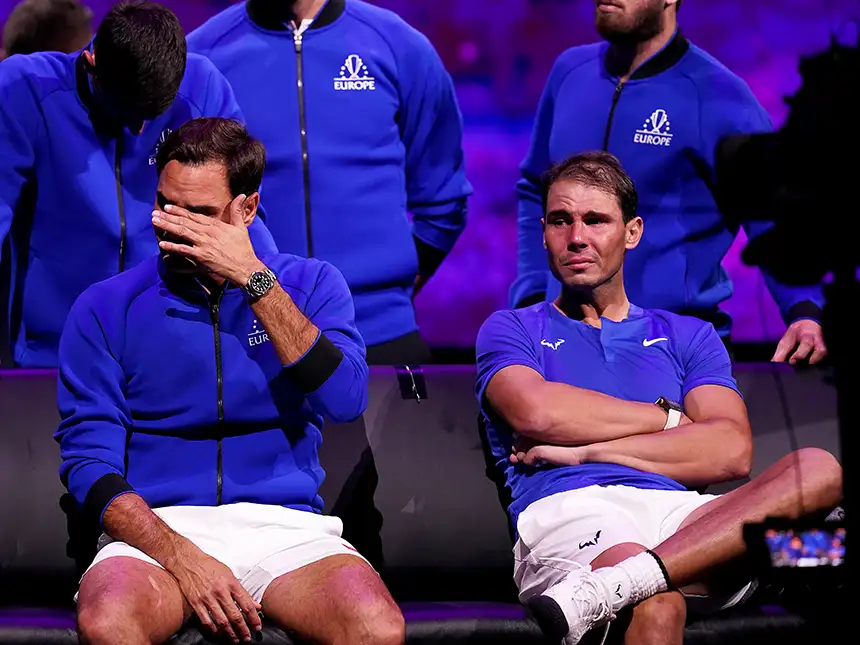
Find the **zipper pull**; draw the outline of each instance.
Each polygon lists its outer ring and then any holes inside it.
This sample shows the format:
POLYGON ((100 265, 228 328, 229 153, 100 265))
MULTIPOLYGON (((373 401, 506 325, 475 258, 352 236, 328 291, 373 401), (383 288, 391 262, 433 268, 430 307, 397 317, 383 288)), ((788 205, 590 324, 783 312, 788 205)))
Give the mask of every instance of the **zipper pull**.
POLYGON ((619 81, 615 89, 615 98, 617 98, 621 93, 623 89, 624 83, 623 81, 619 81))
POLYGON ((302 34, 299 29, 294 28, 293 33, 295 48, 296 53, 301 53, 302 49, 302 34))

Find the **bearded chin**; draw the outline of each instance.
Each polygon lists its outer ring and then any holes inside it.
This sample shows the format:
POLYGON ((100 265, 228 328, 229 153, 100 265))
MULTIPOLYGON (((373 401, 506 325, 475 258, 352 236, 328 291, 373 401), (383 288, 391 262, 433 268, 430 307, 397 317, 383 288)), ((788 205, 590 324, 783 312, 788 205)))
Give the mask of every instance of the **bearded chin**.
POLYGON ((617 16, 611 16, 599 15, 596 22, 597 30, 601 37, 612 44, 632 46, 647 41, 656 36, 662 31, 662 12, 660 8, 636 17, 634 21, 624 24, 617 20, 617 16))

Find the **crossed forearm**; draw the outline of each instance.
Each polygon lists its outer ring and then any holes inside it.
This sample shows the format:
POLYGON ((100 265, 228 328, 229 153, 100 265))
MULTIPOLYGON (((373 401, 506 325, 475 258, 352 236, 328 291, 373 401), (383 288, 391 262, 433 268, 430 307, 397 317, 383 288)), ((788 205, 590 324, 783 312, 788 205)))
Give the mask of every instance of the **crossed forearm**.
POLYGON ((748 474, 751 460, 751 447, 744 433, 729 420, 715 420, 689 424, 655 434, 632 436, 604 442, 599 442, 581 448, 582 463, 612 463, 663 475, 691 487, 698 487, 741 478, 748 474))
POLYGON ((576 466, 587 463, 604 463, 620 465, 665 476, 691 488, 695 488, 746 477, 750 471, 751 448, 744 434, 730 422, 721 420, 689 424, 657 434, 639 435, 582 446, 565 446, 543 443, 527 446, 521 442, 515 445, 511 461, 529 466, 538 466, 545 463, 561 466, 576 466))
POLYGON ((594 391, 575 387, 565 384, 547 381, 542 386, 532 405, 541 409, 535 416, 538 421, 534 430, 523 429, 519 432, 538 442, 562 445, 584 445, 662 431, 666 421, 666 413, 654 404, 626 401, 594 391))

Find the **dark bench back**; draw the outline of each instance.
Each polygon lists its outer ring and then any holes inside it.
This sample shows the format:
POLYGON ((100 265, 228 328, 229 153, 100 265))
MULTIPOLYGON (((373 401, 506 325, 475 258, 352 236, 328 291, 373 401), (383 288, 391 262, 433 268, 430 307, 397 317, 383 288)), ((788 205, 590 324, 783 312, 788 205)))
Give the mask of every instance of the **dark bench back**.
MULTIPOLYGON (((510 537, 496 488, 486 476, 484 456, 476 423, 478 410, 473 394, 474 367, 426 367, 418 381, 421 402, 414 399, 410 378, 389 367, 372 369, 368 410, 360 422, 325 427, 321 457, 328 474, 321 491, 328 511, 345 518, 347 538, 364 533, 355 529, 381 522, 381 549, 386 579, 399 599, 498 599, 512 597, 510 537)), ((58 502, 64 491, 58 479, 59 449, 52 437, 58 421, 55 399, 56 377, 53 371, 0 371, 0 603, 46 602, 69 599, 78 579, 74 563, 66 556, 67 524, 58 502)), ((756 439, 755 474, 796 446, 818 446, 839 454, 834 392, 816 371, 797 372, 753 364, 738 369, 738 378, 747 401, 756 439), (777 377, 787 395, 780 399, 777 377), (787 425, 793 426, 794 438, 786 432, 787 425), (788 423, 782 407, 787 401, 788 423)))

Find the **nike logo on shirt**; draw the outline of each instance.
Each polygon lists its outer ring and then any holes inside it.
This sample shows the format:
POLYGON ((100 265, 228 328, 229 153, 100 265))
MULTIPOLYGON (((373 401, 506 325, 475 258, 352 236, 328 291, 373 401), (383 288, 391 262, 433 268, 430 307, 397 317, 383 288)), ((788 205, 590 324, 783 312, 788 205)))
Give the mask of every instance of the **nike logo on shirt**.
POLYGON ((668 341, 668 338, 666 338, 660 337, 662 338, 649 339, 651 340, 647 339, 643 340, 643 346, 648 347, 652 346, 656 343, 663 341, 668 341))

